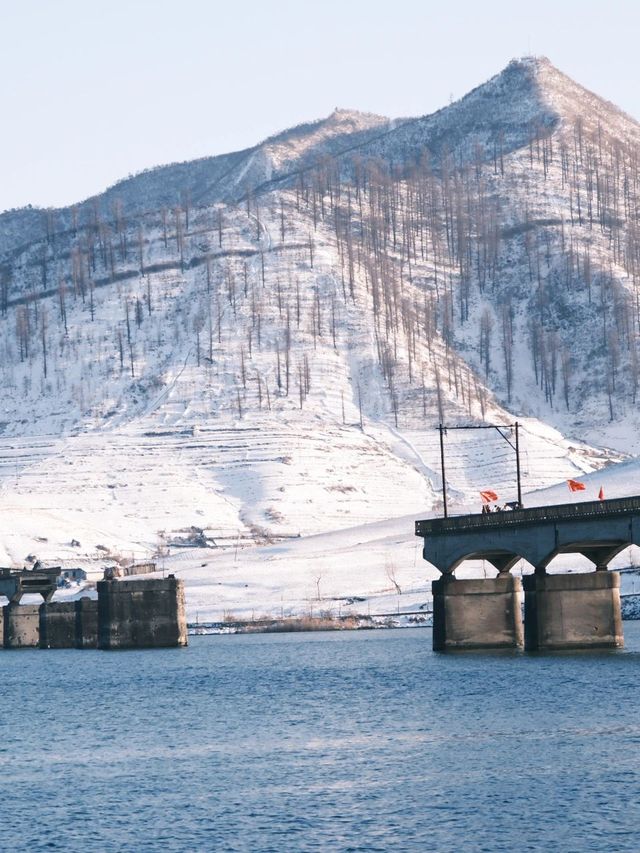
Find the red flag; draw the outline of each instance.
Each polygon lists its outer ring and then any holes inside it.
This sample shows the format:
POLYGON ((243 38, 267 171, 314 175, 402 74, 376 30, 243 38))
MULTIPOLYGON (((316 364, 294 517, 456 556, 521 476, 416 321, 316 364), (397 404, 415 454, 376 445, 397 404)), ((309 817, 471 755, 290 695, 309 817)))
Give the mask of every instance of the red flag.
POLYGON ((483 503, 487 503, 498 500, 498 495, 494 491, 490 490, 486 490, 484 491, 480 491, 480 493, 483 503))
POLYGON ((585 484, 581 482, 571 479, 566 481, 571 492, 580 491, 587 489, 586 488, 585 484))
POLYGON ((605 499, 604 490, 602 486, 601 485, 598 496, 601 501, 605 499))

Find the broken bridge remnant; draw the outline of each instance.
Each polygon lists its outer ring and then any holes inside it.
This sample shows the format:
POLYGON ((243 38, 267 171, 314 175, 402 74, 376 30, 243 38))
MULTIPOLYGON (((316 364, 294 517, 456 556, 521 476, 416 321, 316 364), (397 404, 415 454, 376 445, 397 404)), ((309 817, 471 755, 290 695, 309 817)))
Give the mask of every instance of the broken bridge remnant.
POLYGON ((50 601, 57 587, 57 582, 61 572, 61 567, 43 568, 37 561, 31 569, 22 569, 0 568, 0 595, 5 596, 13 603, 18 603, 24 594, 33 593, 42 595, 45 602, 50 601))
POLYGON ((171 576, 165 579, 147 578, 136 580, 109 580, 98 583, 98 599, 83 598, 73 601, 51 601, 48 593, 29 585, 21 590, 16 586, 18 572, 13 574, 12 585, 7 584, 6 589, 13 592, 9 604, 0 609, 0 649, 35 648, 118 649, 174 647, 187 645, 187 632, 183 581, 171 576), (46 600, 41 604, 21 604, 16 596, 35 591, 40 592, 46 600))

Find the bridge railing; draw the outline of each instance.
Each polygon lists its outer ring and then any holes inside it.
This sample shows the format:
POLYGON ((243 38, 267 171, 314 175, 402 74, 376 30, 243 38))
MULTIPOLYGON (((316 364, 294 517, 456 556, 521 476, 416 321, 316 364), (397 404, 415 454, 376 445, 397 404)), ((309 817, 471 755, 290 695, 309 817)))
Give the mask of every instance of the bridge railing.
POLYGON ((594 517, 613 517, 640 512, 640 496, 569 504, 553 505, 483 514, 472 514, 445 518, 418 520, 415 524, 415 534, 422 537, 466 530, 491 529, 564 520, 588 519, 594 517))

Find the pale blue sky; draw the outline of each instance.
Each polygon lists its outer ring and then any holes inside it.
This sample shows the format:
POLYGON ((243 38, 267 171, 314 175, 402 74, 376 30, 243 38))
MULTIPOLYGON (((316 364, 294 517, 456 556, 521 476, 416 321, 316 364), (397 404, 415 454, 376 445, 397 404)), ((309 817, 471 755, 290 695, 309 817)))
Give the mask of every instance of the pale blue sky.
POLYGON ((154 165, 249 147, 268 135, 305 120, 322 117, 338 106, 395 116, 431 113, 502 69, 511 58, 529 53, 547 55, 559 68, 640 119, 639 58, 640 4, 631 0, 538 0, 529 3, 516 0, 386 0, 234 0, 0 0, 1 52, 0 210, 31 203, 40 206, 68 204, 99 191, 128 174, 154 165))

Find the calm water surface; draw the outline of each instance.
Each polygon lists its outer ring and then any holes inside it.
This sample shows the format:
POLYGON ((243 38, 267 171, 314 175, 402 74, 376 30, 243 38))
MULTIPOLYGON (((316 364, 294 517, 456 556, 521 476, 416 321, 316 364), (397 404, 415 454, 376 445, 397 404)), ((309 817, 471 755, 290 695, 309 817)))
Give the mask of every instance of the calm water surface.
POLYGON ((538 656, 515 654, 435 655, 429 630, 211 637, 194 637, 189 649, 145 652, 14 651, 0 653, 3 686, 0 701, 0 849, 10 851, 393 851, 640 851, 640 718, 637 687, 640 670, 640 623, 626 623, 626 651, 538 656))

